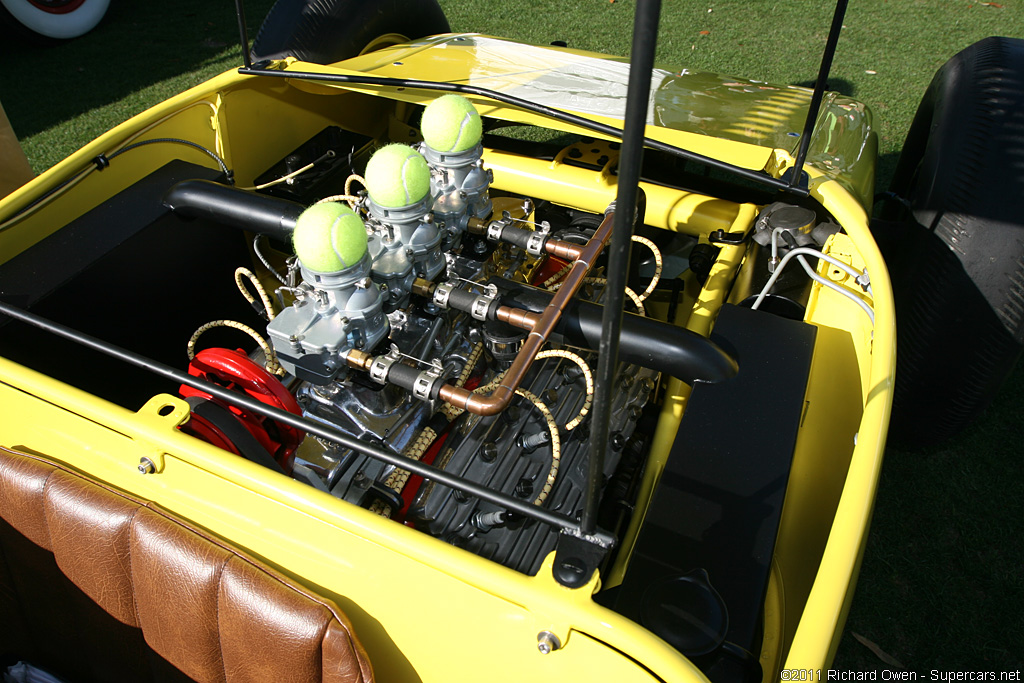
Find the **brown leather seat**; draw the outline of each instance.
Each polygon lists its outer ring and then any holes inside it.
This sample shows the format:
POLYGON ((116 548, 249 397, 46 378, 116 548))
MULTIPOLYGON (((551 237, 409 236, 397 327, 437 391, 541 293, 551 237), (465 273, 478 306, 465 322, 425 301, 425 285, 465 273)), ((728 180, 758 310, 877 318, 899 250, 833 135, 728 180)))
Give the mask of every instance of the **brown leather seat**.
POLYGON ((318 681, 354 683, 373 680, 370 663, 349 622, 334 603, 307 590, 258 561, 147 502, 136 499, 43 458, 0 448, 0 662, 5 666, 24 659, 71 681, 318 681))

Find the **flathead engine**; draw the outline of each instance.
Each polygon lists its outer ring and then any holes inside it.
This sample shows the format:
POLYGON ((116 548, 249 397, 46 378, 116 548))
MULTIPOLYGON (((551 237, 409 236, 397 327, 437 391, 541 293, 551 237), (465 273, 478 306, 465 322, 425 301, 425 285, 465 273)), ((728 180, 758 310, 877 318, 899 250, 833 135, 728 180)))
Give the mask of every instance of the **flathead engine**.
MULTIPOLYGON (((469 119, 454 136, 430 123, 431 107, 423 117, 424 142, 418 149, 394 143, 377 151, 366 166, 365 177, 353 177, 367 192, 328 198, 298 215, 292 236, 296 257, 289 262, 286 284, 276 291, 283 306, 266 327, 272 351, 303 415, 396 455, 422 461, 505 494, 573 517, 580 512, 587 482, 589 413, 594 392, 594 320, 599 320, 603 281, 590 269, 610 235, 611 210, 604 216, 556 211, 564 220, 552 226, 528 197, 491 197, 492 174, 483 165, 479 117, 469 103, 458 104, 469 119)), ((436 482, 428 481, 337 443, 308 435, 283 465, 294 477, 324 491, 526 573, 534 573, 555 545, 558 530, 436 482)), ((660 372, 628 361, 644 355, 627 349, 614 377, 609 456, 605 462, 605 517, 616 518, 640 472, 646 444, 637 429, 658 383, 660 372)))

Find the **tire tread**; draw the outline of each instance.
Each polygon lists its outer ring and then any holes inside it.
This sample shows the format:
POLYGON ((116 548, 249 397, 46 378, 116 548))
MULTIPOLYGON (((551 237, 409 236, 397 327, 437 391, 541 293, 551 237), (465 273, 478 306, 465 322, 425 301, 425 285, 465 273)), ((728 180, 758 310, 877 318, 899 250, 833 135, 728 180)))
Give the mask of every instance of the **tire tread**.
POLYGON ((1024 40, 990 37, 960 52, 938 71, 922 101, 898 164, 891 190, 908 199, 919 227, 910 230, 911 240, 885 254, 892 276, 898 319, 897 372, 891 434, 896 442, 925 446, 953 436, 972 422, 991 400, 1024 348, 1024 40))

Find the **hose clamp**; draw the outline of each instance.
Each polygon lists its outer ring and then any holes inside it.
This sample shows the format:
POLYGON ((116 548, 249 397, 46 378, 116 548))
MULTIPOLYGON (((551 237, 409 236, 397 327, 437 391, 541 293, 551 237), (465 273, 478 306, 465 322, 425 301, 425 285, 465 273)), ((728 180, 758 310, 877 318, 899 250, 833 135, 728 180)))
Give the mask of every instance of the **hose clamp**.
POLYGON ((412 387, 412 393, 415 398, 426 401, 430 399, 433 386, 437 379, 436 377, 433 377, 429 371, 423 371, 417 376, 412 387))
POLYGON ((492 284, 488 284, 484 289, 484 293, 475 298, 471 307, 470 313, 473 318, 480 321, 486 321, 488 318, 488 312, 491 306, 495 302, 498 292, 497 287, 492 284))
POLYGON ((483 295, 475 298, 470 311, 471 316, 475 319, 481 321, 487 321, 487 313, 494 299, 483 295))
POLYGON ((489 223, 487 227, 487 231, 486 235, 488 240, 495 241, 500 241, 502 233, 506 224, 504 221, 495 220, 489 223))
POLYGON ((447 281, 436 286, 433 296, 433 303, 443 308, 448 308, 448 304, 451 293, 455 288, 455 284, 447 281))
POLYGON ((375 382, 383 385, 387 383, 387 378, 391 367, 399 358, 398 346, 392 345, 390 352, 386 355, 378 356, 371 362, 368 372, 371 379, 375 382))
POLYGON ((544 247, 548 239, 548 233, 535 232, 527 239, 526 250, 530 255, 538 257, 544 254, 544 247))
POLYGON ((436 360, 432 363, 430 368, 419 373, 414 381, 412 389, 412 393, 415 398, 425 401, 429 401, 434 391, 434 387, 441 379, 443 372, 443 366, 436 360))

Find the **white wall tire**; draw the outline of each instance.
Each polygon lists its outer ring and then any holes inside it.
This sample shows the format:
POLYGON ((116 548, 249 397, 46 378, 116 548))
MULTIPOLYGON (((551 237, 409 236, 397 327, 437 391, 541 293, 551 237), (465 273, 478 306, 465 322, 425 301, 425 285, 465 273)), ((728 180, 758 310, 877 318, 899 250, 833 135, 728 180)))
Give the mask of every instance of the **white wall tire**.
POLYGON ((80 36, 91 30, 101 21, 109 6, 110 0, 71 0, 67 2, 36 0, 0 0, 0 6, 15 20, 31 32, 50 39, 65 40, 80 36))

